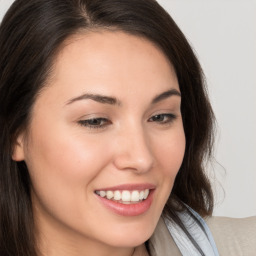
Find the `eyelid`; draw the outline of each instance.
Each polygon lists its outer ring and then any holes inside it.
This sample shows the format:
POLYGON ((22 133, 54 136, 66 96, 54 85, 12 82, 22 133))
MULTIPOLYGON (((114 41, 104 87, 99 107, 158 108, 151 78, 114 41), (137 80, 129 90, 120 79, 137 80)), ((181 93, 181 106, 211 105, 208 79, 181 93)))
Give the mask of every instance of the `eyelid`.
POLYGON ((158 113, 151 116, 148 120, 149 122, 153 122, 158 123, 161 125, 164 125, 172 123, 177 117, 177 115, 173 113, 167 112, 163 112, 165 113, 158 113), (163 121, 153 120, 155 117, 168 118, 167 120, 163 121))
POLYGON ((108 118, 102 117, 89 117, 91 118, 81 119, 78 121, 79 125, 80 125, 87 128, 92 129, 103 129, 107 126, 111 124, 111 122, 108 118), (95 123, 96 124, 89 123, 93 121, 103 122, 101 121, 105 122, 103 124, 99 124, 95 123))

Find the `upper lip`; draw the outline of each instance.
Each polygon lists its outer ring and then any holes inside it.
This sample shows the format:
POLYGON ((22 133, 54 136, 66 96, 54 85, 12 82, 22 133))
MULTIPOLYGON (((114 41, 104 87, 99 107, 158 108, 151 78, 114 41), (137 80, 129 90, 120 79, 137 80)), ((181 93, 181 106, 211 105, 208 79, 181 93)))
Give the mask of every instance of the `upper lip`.
POLYGON ((156 186, 152 184, 148 183, 142 183, 140 184, 126 184, 118 185, 110 187, 106 187, 98 189, 95 190, 98 191, 106 191, 123 190, 130 190, 128 191, 135 190, 140 190, 151 189, 155 189, 156 186))

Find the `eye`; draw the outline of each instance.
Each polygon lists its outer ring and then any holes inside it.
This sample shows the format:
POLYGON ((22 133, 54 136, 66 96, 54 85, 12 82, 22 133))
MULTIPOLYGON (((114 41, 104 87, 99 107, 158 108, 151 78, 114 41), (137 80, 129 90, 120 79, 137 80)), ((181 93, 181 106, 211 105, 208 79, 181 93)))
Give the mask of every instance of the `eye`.
POLYGON ((87 127, 91 129, 98 129, 103 128, 111 123, 108 119, 104 118, 93 118, 89 119, 83 120, 78 121, 79 124, 83 126, 87 127))
POLYGON ((156 122, 162 124, 166 124, 170 123, 176 119, 176 115, 169 113, 162 113, 164 114, 160 114, 152 116, 149 120, 149 122, 156 122))

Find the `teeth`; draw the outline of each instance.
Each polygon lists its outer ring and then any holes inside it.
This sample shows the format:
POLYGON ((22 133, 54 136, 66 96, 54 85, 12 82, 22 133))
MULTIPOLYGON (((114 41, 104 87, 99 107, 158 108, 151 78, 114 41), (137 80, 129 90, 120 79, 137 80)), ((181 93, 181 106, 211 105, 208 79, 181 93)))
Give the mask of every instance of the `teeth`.
POLYGON ((144 195, 144 199, 146 199, 147 198, 149 194, 149 190, 147 190, 149 189, 145 190, 144 195))
POLYGON ((122 201, 127 202, 131 201, 131 193, 128 191, 123 191, 122 194, 122 201))
POLYGON ((147 189, 140 191, 136 190, 130 191, 126 190, 122 191, 116 190, 118 191, 112 191, 110 190, 106 191, 100 190, 102 191, 96 191, 96 194, 102 197, 104 197, 110 200, 121 201, 122 203, 137 202, 147 199, 147 198, 149 194, 149 189, 147 189))
POLYGON ((101 197, 105 197, 106 196, 106 192, 104 191, 100 191, 99 194, 101 197))
POLYGON ((122 196, 120 191, 115 191, 114 194, 114 200, 118 200, 116 201, 121 200, 122 196))
POLYGON ((144 198, 144 191, 140 191, 139 198, 141 200, 145 199, 144 198))
POLYGON ((137 191, 132 191, 131 196, 131 201, 134 202, 138 202, 139 200, 139 192, 137 191))
POLYGON ((111 199, 115 196, 114 195, 113 191, 107 191, 106 193, 107 199, 111 199))

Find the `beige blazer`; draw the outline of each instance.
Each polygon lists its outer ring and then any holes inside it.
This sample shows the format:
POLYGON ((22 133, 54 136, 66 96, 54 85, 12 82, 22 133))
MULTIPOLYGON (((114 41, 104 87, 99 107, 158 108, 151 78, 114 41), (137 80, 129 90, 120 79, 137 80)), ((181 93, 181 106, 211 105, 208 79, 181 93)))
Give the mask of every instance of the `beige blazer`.
MULTIPOLYGON (((220 256, 256 256, 256 216, 252 217, 238 219, 223 217, 213 217, 206 219, 206 221, 211 231, 218 249, 220 256)), ((150 251, 152 256, 182 256, 179 250, 174 241, 170 235, 168 230, 164 222, 161 218, 153 235, 150 240, 149 247, 150 245, 150 251)))

